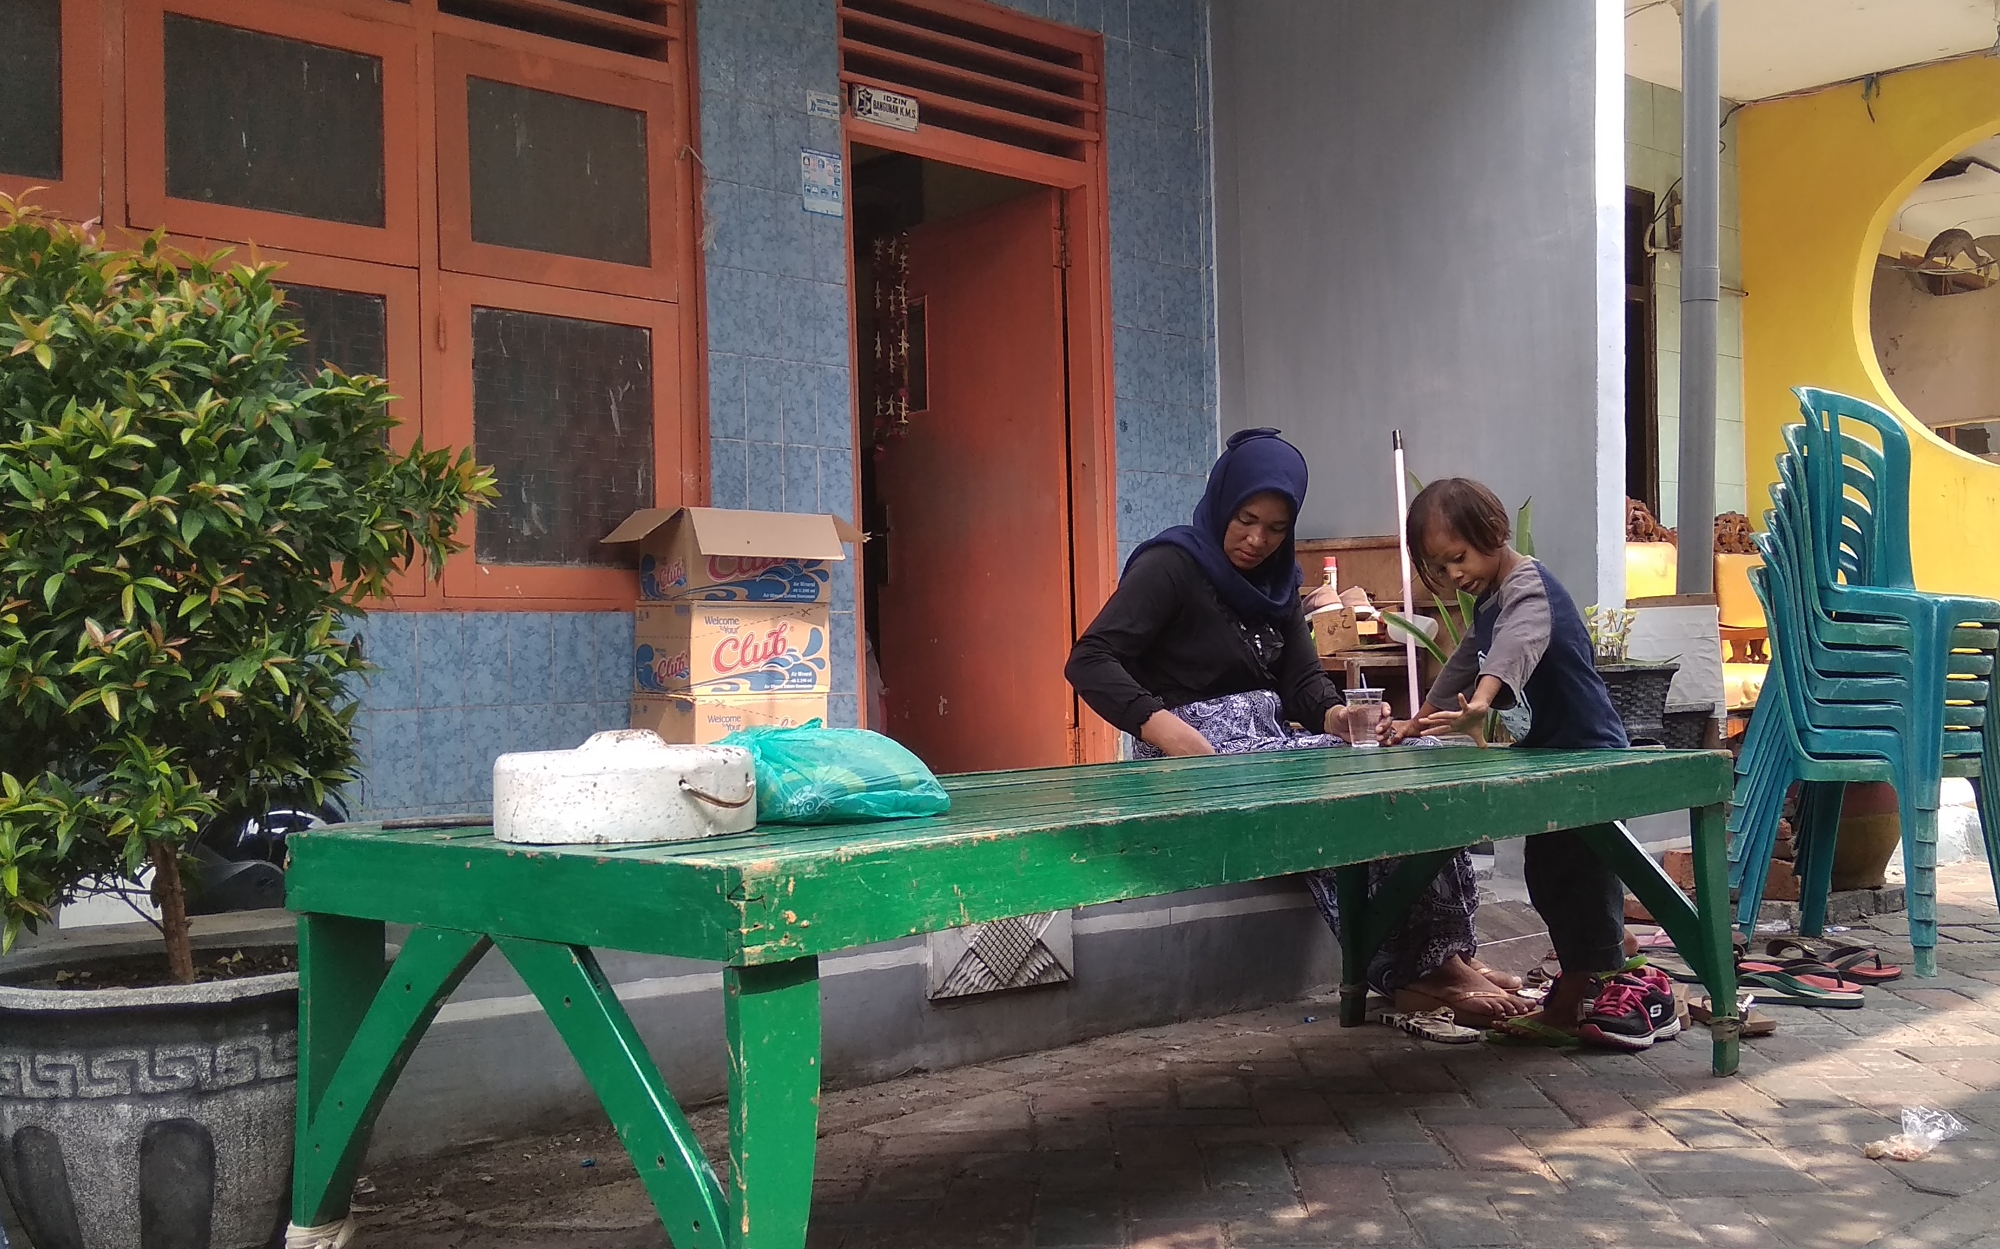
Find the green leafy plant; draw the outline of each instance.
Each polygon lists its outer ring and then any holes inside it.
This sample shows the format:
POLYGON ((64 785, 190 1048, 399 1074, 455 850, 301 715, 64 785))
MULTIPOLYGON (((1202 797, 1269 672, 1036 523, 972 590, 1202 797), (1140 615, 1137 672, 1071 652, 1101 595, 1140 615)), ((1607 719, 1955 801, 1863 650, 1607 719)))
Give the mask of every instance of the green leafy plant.
POLYGON ((1637 613, 1629 609, 1604 607, 1594 604, 1584 608, 1584 621, 1592 644, 1595 659, 1598 664, 1626 662, 1632 628, 1637 618, 1637 613))
POLYGON ((192 981, 183 858, 204 817, 280 789, 319 797, 355 779, 354 679, 368 668, 350 627, 395 571, 420 558, 440 570, 464 513, 493 496, 493 478, 464 452, 389 449, 389 396, 382 380, 324 369, 306 378, 290 356, 302 340, 267 267, 175 254, 156 235, 133 248, 110 248, 86 230, 0 196, 0 913, 3 950, 95 879, 150 877, 173 977, 192 981))

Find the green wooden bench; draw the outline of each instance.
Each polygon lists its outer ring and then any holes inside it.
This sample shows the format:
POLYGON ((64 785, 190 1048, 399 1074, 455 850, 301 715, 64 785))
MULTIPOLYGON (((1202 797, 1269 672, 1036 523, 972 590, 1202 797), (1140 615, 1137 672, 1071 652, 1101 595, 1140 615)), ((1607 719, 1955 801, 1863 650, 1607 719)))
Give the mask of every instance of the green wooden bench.
MULTIPOLYGON (((968 923, 1338 867, 1343 912, 1352 919, 1342 958, 1351 978, 1445 857, 1477 840, 1579 828, 1667 929, 1723 1009, 1712 1032, 1714 1070, 1729 1075, 1738 1061, 1722 805, 1731 790, 1727 756, 1706 753, 1399 750, 1302 752, 970 775, 948 779, 954 806, 947 817, 863 826, 771 827, 705 841, 636 847, 533 849, 498 843, 485 827, 340 826, 292 838, 287 902, 300 916, 301 1010, 294 1223, 303 1228, 342 1220, 376 1113, 436 1012, 490 945, 498 948, 540 1001, 602 1101, 677 1249, 800 1249, 812 1194, 820 1073, 819 955, 968 923), (600 947, 724 963, 731 1138, 727 1179, 719 1181, 592 953, 600 947), (1700 903, 1697 910, 1616 822, 1627 817, 1691 808, 1700 903), (1367 861, 1412 856, 1372 902, 1364 898, 1367 861), (385 922, 414 925, 392 965, 385 962, 385 922)), ((1343 986, 1342 1023, 1362 1023, 1365 986, 1343 986)))

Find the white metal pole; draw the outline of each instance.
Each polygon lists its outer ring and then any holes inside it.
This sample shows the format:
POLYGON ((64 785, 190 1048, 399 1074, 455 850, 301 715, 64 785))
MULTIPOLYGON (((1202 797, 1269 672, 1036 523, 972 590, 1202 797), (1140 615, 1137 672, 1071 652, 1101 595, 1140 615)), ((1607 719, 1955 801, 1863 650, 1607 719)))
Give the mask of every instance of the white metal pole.
MULTIPOLYGON (((1397 504, 1397 531, 1400 555, 1403 607, 1403 618, 1414 626, 1415 620, 1411 559, 1407 531, 1408 499, 1405 454, 1400 429, 1392 431, 1397 504)), ((1410 714, 1413 718, 1421 706, 1418 671, 1418 647, 1414 635, 1405 630, 1406 666, 1410 714)))

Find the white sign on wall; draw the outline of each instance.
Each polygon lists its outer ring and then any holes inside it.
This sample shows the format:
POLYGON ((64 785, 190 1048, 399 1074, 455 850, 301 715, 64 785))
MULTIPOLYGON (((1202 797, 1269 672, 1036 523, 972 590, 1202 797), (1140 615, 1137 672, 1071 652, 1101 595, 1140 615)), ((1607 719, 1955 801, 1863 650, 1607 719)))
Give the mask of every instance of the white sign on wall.
POLYGON ((839 154, 807 149, 801 149, 802 204, 805 211, 835 217, 843 216, 843 198, 842 158, 839 154))
POLYGON ((856 83, 852 88, 850 104, 852 114, 856 119, 909 132, 917 131, 919 123, 919 105, 916 98, 856 83))

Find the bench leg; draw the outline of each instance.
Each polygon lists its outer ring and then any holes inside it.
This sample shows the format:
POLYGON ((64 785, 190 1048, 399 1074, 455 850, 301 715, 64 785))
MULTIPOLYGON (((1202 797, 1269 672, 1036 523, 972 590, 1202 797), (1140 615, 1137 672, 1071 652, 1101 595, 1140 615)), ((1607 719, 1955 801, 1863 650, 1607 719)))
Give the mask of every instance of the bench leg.
POLYGON ((495 944, 534 993, 595 1090, 651 1198, 675 1249, 723 1249, 725 1242, 723 1195, 700 1145, 590 949, 547 942, 502 937, 495 944))
POLYGON ((1736 978, 1729 912, 1726 817, 1722 805, 1693 809, 1691 821, 1697 901, 1691 902, 1620 822, 1580 831, 1588 843, 1606 860, 1665 930, 1708 989, 1712 1011, 1713 1069, 1718 1076, 1736 1073, 1741 1022, 1736 1016, 1736 978))
POLYGON ((384 924, 308 913, 299 920, 300 994, 299 1070, 292 1222, 302 1228, 338 1222, 347 1216, 355 1174, 381 1106, 435 1014, 486 949, 485 937, 444 929, 414 929, 392 967, 384 967, 384 924))
POLYGON ((725 968, 725 1013, 730 1066, 730 1128, 729 1249, 802 1249, 811 1208, 820 1090, 821 1022, 817 959, 804 958, 774 965, 725 968))
POLYGON ((1341 924, 1336 935, 1342 953, 1342 972, 1340 1021, 1343 1028, 1365 1024, 1367 988, 1364 971, 1375 949, 1364 945, 1364 921, 1369 909, 1367 864, 1341 866, 1334 869, 1341 924))
POLYGON ((1358 1026, 1366 1021, 1366 967, 1388 935, 1418 897, 1428 890, 1445 864, 1461 852, 1458 848, 1412 855, 1403 860, 1371 898, 1368 891, 1369 866, 1365 864, 1335 868, 1343 962, 1341 1025, 1358 1026))

